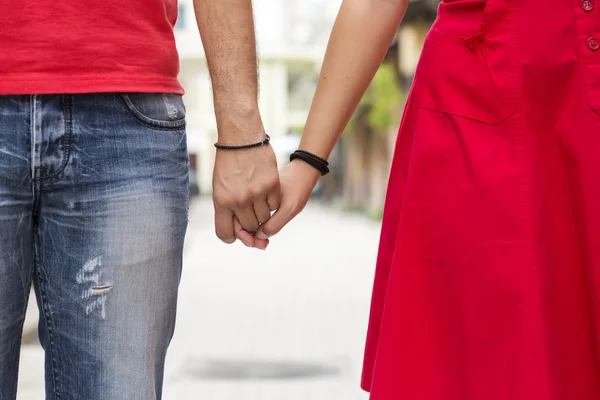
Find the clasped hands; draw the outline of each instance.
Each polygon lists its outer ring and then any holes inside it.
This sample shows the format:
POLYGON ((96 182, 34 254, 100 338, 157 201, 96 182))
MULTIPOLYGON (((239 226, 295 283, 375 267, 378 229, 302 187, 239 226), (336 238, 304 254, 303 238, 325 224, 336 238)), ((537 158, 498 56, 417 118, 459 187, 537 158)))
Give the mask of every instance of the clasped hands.
POLYGON ((242 150, 217 150, 213 179, 213 200, 215 212, 215 231, 220 240, 226 243, 232 243, 239 240, 249 247, 265 250, 269 244, 269 238, 279 233, 284 226, 303 210, 320 176, 320 172, 301 160, 294 160, 278 171, 275 154, 270 144, 242 150))

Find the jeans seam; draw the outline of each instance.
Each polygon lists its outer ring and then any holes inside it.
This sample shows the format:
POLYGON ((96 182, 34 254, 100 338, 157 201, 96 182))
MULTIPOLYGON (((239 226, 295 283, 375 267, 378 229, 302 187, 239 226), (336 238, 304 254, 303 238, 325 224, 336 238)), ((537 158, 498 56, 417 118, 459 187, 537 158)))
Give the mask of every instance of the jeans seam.
POLYGON ((37 278, 40 296, 40 302, 42 310, 41 314, 47 331, 49 348, 47 350, 50 354, 52 367, 53 389, 55 400, 59 400, 61 398, 60 393, 60 387, 58 369, 58 365, 56 349, 54 342, 51 314, 45 288, 45 281, 42 277, 42 273, 39 258, 39 235, 36 233, 34 261, 35 274, 37 278))

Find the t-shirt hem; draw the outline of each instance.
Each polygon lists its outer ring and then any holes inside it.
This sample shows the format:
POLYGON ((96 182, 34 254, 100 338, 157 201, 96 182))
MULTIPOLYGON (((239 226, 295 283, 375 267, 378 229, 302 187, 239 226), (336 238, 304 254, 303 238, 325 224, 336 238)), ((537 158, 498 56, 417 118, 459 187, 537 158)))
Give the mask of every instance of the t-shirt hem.
POLYGON ((45 78, 37 76, 33 79, 29 79, 25 77, 18 79, 5 79, 0 76, 0 95, 23 95, 46 94, 74 94, 97 93, 128 92, 156 92, 165 93, 184 94, 184 90, 178 79, 174 78, 147 78, 141 77, 133 79, 127 78, 104 76, 90 76, 74 78, 70 77, 49 77, 45 78))

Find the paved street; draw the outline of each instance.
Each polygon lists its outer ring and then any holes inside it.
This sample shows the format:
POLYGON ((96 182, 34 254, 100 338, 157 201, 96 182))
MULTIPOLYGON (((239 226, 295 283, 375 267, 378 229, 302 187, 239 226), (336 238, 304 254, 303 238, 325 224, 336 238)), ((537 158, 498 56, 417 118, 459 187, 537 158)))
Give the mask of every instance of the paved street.
MULTIPOLYGON (((248 249, 240 244, 229 246, 220 243, 213 234, 211 203, 202 201, 192 207, 180 298, 177 330, 171 346, 167 365, 164 399, 171 400, 365 400, 369 397, 359 389, 360 370, 378 236, 379 225, 360 216, 350 215, 313 204, 272 241, 267 251, 248 249)), ((34 342, 23 349, 19 400, 43 400, 42 361, 43 356, 38 344, 34 342)))

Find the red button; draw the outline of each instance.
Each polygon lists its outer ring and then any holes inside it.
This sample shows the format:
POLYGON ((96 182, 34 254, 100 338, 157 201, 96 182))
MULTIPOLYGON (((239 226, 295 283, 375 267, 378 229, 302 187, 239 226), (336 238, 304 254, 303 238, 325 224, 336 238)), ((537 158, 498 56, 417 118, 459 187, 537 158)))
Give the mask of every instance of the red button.
POLYGON ((590 50, 595 51, 599 49, 600 47, 600 43, 596 38, 590 37, 587 42, 587 45, 590 50))
POLYGON ((582 0, 581 5, 581 6, 583 10, 588 12, 592 10, 594 8, 594 4, 592 0, 582 0))

